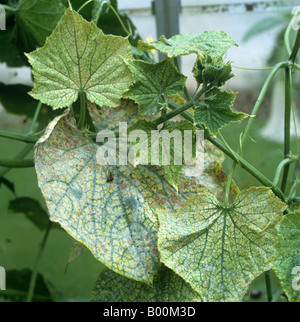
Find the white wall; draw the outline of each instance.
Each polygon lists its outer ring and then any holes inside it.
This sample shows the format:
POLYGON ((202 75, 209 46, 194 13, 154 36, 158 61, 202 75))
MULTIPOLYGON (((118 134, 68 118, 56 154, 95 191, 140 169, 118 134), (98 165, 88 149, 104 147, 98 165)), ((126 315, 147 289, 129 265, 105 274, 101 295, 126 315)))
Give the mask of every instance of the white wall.
MULTIPOLYGON (((181 33, 201 33, 206 30, 223 30, 235 40, 240 46, 231 48, 226 55, 226 59, 232 61, 234 65, 254 68, 264 67, 269 53, 273 47, 275 38, 278 28, 265 33, 245 43, 241 41, 249 27, 258 21, 278 15, 278 11, 270 9, 252 12, 248 12, 236 10, 232 13, 203 13, 198 5, 208 5, 230 3, 230 5, 234 5, 238 3, 250 3, 246 0, 181 0, 182 6, 180 17, 180 29, 181 33)), ((143 39, 151 36, 155 41, 156 35, 155 16, 152 14, 151 5, 152 0, 119 0, 119 8, 128 14, 136 25, 143 39)), ((265 73, 234 70, 237 76, 230 81, 230 86, 233 90, 254 89, 259 88, 260 80, 265 73)), ((16 70, 7 70, 0 64, 1 79, 6 79, 10 83, 17 82, 31 83, 29 71, 25 69, 18 72, 19 76, 15 76, 16 70)), ((192 91, 195 87, 195 82, 191 73, 195 58, 195 54, 189 56, 183 57, 182 61, 183 73, 188 76, 188 85, 192 91)), ((288 0, 284 3, 291 7, 293 2, 288 0)), ((265 1, 267 4, 271 1, 265 1)))

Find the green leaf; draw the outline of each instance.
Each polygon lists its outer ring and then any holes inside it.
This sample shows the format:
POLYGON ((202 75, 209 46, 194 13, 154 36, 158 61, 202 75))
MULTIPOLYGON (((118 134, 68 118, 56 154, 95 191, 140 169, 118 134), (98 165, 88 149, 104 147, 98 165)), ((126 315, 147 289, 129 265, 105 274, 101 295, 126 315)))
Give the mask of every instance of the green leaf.
POLYGON ((159 238, 159 247, 162 262, 191 284, 194 290, 199 293, 204 301, 240 301, 252 281, 263 272, 269 269, 269 262, 274 253, 274 245, 276 241, 276 231, 275 226, 282 218, 286 205, 273 195, 272 191, 268 188, 251 188, 238 194, 230 206, 226 208, 211 194, 202 194, 192 197, 178 213, 172 213, 165 211, 158 212, 160 225, 159 238))
POLYGON ((170 59, 167 59, 163 61, 155 64, 139 61, 131 61, 128 65, 135 79, 135 83, 128 93, 127 92, 128 97, 136 101, 139 105, 140 113, 144 115, 152 115, 159 112, 167 96, 182 92, 184 86, 186 81, 186 77, 180 73, 178 71, 173 65, 170 59))
POLYGON ((91 302, 200 302, 201 298, 182 278, 163 265, 155 276, 153 284, 150 286, 144 283, 132 280, 117 274, 107 269, 101 273, 99 278, 91 295, 91 302))
MULTIPOLYGON (((227 177, 219 173, 220 170, 210 169, 199 178, 188 178, 182 175, 178 184, 178 192, 170 186, 165 177, 163 169, 149 166, 139 166, 135 168, 129 165, 123 166, 98 165, 96 157, 99 147, 76 128, 76 122, 71 113, 67 111, 61 116, 56 118, 48 127, 45 134, 36 145, 35 160, 38 182, 44 197, 52 221, 57 222, 74 238, 88 247, 97 259, 117 273, 136 280, 151 283, 160 263, 157 247, 157 239, 158 223, 155 213, 160 207, 171 211, 179 209, 189 197, 200 192, 205 192, 212 188, 216 194, 223 194, 226 183, 227 177)), ((101 108, 99 112, 94 106, 89 106, 89 112, 98 131, 105 128, 115 129, 119 122, 134 122, 132 108, 101 108)))
POLYGON ((63 17, 50 37, 46 41, 45 46, 27 55, 33 68, 34 81, 34 89, 29 93, 35 98, 46 104, 50 105, 55 109, 61 108, 69 106, 77 100, 79 92, 84 92, 88 100, 101 106, 106 105, 112 107, 117 107, 125 91, 127 91, 133 80, 130 72, 123 59, 131 59, 131 49, 128 40, 117 36, 107 36, 92 23, 86 21, 81 16, 69 9, 67 9, 63 17))
POLYGON ((286 215, 278 228, 279 239, 277 244, 275 246, 275 255, 271 265, 280 281, 283 289, 290 302, 300 302, 300 232, 300 212, 296 212, 298 213, 286 215))
POLYGON ((204 59, 197 59, 193 69, 194 76, 198 84, 199 85, 203 83, 208 84, 212 84, 218 87, 223 86, 227 80, 231 79, 234 75, 232 72, 232 70, 230 62, 226 63, 223 62, 223 59, 213 60, 209 57, 205 57, 204 59))
POLYGON ((21 197, 10 201, 8 209, 12 212, 15 213, 24 213, 27 219, 28 219, 40 230, 46 230, 49 224, 49 217, 46 211, 43 209, 38 201, 34 199, 26 197, 21 197))
POLYGON ((148 50, 155 49, 171 58, 183 55, 188 55, 194 53, 201 57, 205 54, 209 55, 213 58, 218 58, 222 56, 230 47, 236 45, 236 44, 225 32, 221 31, 212 31, 208 32, 206 31, 201 34, 184 34, 176 35, 167 40, 164 36, 161 36, 159 41, 156 41, 148 43, 139 41, 138 48, 140 50, 148 50))
POLYGON ((204 103, 197 104, 194 114, 195 123, 202 124, 213 134, 217 134, 218 130, 227 125, 234 122, 239 122, 249 116, 244 113, 238 112, 234 112, 231 108, 236 97, 236 93, 224 92, 216 88, 208 92, 205 96, 204 103))
POLYGON ((44 45, 46 39, 52 32, 65 11, 65 7, 60 0, 20 0, 17 9, 15 17, 16 21, 15 32, 15 40, 20 51, 23 52, 28 52, 44 45))

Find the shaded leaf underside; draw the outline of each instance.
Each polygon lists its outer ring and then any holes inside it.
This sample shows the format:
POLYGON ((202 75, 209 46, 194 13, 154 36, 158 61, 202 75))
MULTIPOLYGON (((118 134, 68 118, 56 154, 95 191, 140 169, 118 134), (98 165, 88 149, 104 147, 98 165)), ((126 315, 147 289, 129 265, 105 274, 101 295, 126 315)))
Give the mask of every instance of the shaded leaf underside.
POLYGON ((91 301, 94 302, 197 302, 201 301, 201 297, 179 276, 171 270, 164 266, 162 266, 156 275, 152 286, 148 285, 142 282, 137 282, 115 273, 107 269, 101 274, 91 295, 91 301))

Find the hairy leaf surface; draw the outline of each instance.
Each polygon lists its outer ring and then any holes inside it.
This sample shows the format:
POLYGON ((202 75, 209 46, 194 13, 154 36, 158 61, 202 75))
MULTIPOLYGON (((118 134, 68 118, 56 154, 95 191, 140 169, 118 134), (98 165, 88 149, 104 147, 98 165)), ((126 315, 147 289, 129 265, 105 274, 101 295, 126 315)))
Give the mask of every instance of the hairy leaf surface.
POLYGON ((206 54, 214 58, 214 57, 218 58, 222 56, 228 49, 236 44, 225 32, 221 31, 212 31, 208 32, 206 31, 201 34, 184 34, 176 35, 167 40, 164 36, 161 36, 159 41, 156 41, 148 43, 139 41, 138 50, 148 50, 155 49, 171 58, 183 55, 188 55, 194 53, 201 57, 206 54))
POLYGON ((55 109, 61 108, 69 106, 77 100, 79 92, 84 92, 88 100, 101 106, 106 105, 112 107, 117 107, 125 91, 127 91, 133 80, 130 72, 123 59, 131 59, 131 48, 128 40, 117 36, 106 35, 92 23, 86 21, 79 15, 70 9, 67 9, 63 17, 50 37, 46 41, 45 46, 27 55, 33 68, 34 82, 34 87, 30 94, 35 98, 51 106, 55 109))

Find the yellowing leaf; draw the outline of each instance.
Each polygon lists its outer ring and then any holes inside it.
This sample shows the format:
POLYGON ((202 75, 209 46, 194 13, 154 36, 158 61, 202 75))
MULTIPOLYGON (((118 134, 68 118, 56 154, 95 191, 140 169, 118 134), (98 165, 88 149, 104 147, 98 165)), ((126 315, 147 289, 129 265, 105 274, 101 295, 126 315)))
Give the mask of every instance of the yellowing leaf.
POLYGON ((275 255, 272 261, 271 265, 280 280, 283 290, 291 302, 300 302, 300 211, 295 213, 286 215, 278 228, 279 237, 278 242, 275 246, 275 255))
MULTIPOLYGON (((151 283, 155 272, 159 269, 160 261, 157 246, 158 221, 155 212, 160 208, 175 211, 182 207, 188 198, 200 192, 209 191, 211 187, 217 195, 223 195, 227 177, 222 175, 215 179, 215 171, 213 166, 200 179, 181 176, 178 183, 178 192, 168 184, 163 169, 149 166, 104 166, 97 163, 96 156, 99 146, 77 129, 75 119, 70 111, 66 111, 63 115, 57 118, 49 125, 45 134, 36 145, 35 156, 35 162, 39 185, 46 201, 51 220, 60 224, 74 238, 88 247, 95 256, 99 260, 115 272, 136 280, 151 283)), ((129 109, 121 108, 101 108, 100 114, 94 106, 90 106, 89 111, 97 130, 108 127, 106 120, 110 122, 109 127, 130 120, 128 113, 129 109)))
POLYGON ((165 211, 158 212, 160 225, 159 238, 159 247, 162 262, 173 270, 189 283, 201 296, 204 301, 241 301, 251 282, 262 273, 270 268, 269 263, 270 259, 274 253, 274 245, 276 241, 276 231, 275 226, 282 218, 282 214, 286 207, 268 188, 252 188, 239 193, 229 207, 225 208, 212 194, 202 194, 192 197, 180 211, 176 213, 165 211))
POLYGON ((201 302, 201 296, 195 292, 188 283, 187 283, 179 276, 171 270, 164 266, 163 265, 155 276, 153 285, 148 285, 142 282, 138 282, 115 273, 109 270, 105 270, 100 276, 92 292, 91 297, 91 302, 201 302))
POLYGON ((120 100, 133 81, 131 74, 123 60, 131 59, 131 48, 128 40, 121 37, 106 35, 92 23, 86 21, 79 15, 68 8, 52 34, 46 41, 45 46, 27 55, 33 68, 34 82, 34 87, 30 94, 35 98, 51 106, 56 109, 69 106, 76 101, 80 92, 84 92, 88 100, 101 106, 105 105, 116 107, 120 104, 120 100))
POLYGON ((222 56, 230 47, 237 44, 224 32, 219 30, 215 31, 205 32, 201 34, 184 34, 176 35, 167 40, 164 35, 160 37, 159 41, 155 41, 150 43, 139 41, 138 48, 140 50, 150 50, 155 49, 171 58, 176 57, 182 55, 188 55, 194 53, 198 55, 198 56, 202 56, 206 54, 214 58, 218 58, 222 56))

